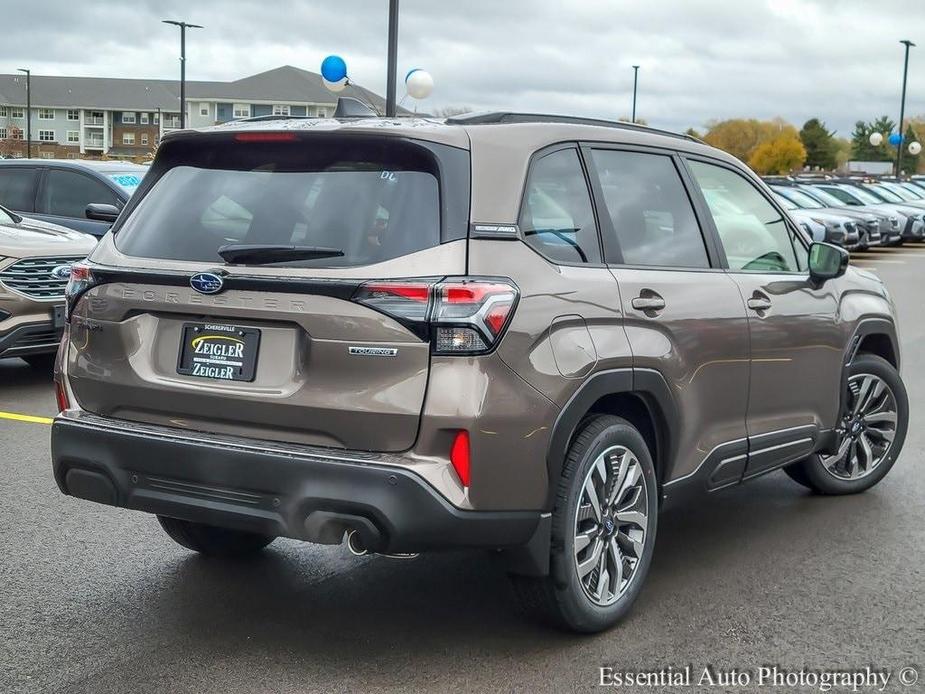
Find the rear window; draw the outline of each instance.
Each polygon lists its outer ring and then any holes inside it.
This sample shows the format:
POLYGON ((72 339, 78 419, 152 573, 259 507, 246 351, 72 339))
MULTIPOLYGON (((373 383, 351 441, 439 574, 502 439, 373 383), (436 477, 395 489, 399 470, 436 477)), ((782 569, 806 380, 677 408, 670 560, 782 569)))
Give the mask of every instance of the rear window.
POLYGON ((340 267, 373 264, 439 245, 442 237, 440 164, 428 149, 399 142, 331 140, 318 138, 315 142, 231 143, 184 151, 184 159, 166 169, 116 233, 116 246, 128 255, 166 259, 223 262, 216 251, 226 244, 290 244, 341 249, 342 257, 285 262, 289 266, 312 267, 340 267))

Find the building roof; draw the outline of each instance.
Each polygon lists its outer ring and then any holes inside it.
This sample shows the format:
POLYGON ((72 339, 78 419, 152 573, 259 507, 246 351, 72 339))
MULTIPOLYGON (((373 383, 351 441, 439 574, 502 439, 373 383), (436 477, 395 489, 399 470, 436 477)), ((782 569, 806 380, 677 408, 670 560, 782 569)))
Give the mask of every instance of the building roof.
MULTIPOLYGON (((179 82, 175 80, 47 76, 31 75, 32 107, 85 108, 175 111, 179 110, 179 82)), ((187 100, 259 102, 290 104, 314 103, 335 104, 338 95, 354 96, 367 101, 380 110, 384 110, 384 98, 358 85, 351 85, 337 95, 324 87, 321 75, 287 65, 229 82, 187 80, 187 100)), ((0 104, 22 106, 26 104, 26 77, 23 73, 0 74, 0 104)))

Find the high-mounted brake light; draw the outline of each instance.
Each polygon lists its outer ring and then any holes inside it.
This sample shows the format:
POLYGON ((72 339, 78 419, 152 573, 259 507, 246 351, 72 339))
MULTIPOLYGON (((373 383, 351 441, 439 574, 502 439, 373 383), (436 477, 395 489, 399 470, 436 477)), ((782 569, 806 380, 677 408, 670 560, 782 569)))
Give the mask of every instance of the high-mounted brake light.
POLYGON ((508 280, 473 278, 448 278, 444 280, 373 281, 363 284, 354 295, 353 300, 394 317, 424 339, 431 337, 432 351, 437 354, 478 354, 490 351, 500 338, 512 315, 519 293, 516 287, 508 280))
POLYGON ((69 320, 72 311, 81 295, 97 283, 89 266, 83 263, 77 263, 71 266, 71 272, 70 277, 65 289, 65 317, 69 320))
POLYGON ((234 135, 235 141, 242 142, 256 142, 260 143, 271 142, 287 142, 294 141, 298 138, 294 132, 241 132, 234 135))

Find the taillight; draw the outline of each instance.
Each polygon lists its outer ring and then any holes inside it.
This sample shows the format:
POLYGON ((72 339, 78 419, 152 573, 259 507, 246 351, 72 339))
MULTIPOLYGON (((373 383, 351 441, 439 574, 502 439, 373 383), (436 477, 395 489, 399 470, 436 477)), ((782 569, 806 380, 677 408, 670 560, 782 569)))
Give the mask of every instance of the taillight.
POLYGON ((480 354, 491 350, 501 337, 511 318, 519 293, 516 287, 508 280, 480 278, 448 278, 444 280, 373 281, 360 285, 352 299, 393 317, 424 339, 430 339, 435 354, 480 354))
POLYGON ((89 265, 78 263, 71 266, 71 272, 69 280, 65 290, 65 315, 68 320, 75 305, 80 296, 96 283, 89 265))
POLYGON ((255 142, 259 143, 274 142, 287 142, 297 140, 297 135, 292 132, 241 132, 234 135, 234 140, 240 142, 255 142))
POLYGON ((54 383, 56 400, 59 413, 66 411, 69 407, 69 401, 66 389, 62 382, 61 382, 56 378, 54 383))
POLYGON ((452 445, 450 455, 450 460, 462 484, 466 487, 470 486, 471 477, 470 472, 470 457, 469 434, 467 430, 461 430, 457 432, 452 445))

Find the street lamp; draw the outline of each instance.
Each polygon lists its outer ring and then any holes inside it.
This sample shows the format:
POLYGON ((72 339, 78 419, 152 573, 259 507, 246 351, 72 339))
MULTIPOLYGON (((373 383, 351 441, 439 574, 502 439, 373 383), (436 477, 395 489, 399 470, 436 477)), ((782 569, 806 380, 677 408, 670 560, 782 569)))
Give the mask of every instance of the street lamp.
POLYGON ((26 138, 27 158, 31 158, 31 70, 21 68, 17 70, 26 74, 26 91, 27 95, 26 112, 26 138))
POLYGON ((185 48, 185 34, 187 28, 203 28, 203 26, 189 23, 184 21, 166 20, 162 20, 163 23, 173 25, 180 28, 181 45, 181 55, 180 59, 181 65, 180 90, 180 121, 181 129, 185 128, 186 124, 186 109, 185 86, 185 63, 186 59, 185 48))
POLYGON ((387 66, 386 113, 386 117, 396 117, 397 60, 398 19, 399 7, 399 0, 389 0, 388 39, 387 66))
POLYGON ((902 139, 904 134, 903 125, 906 91, 909 54, 909 49, 916 45, 909 40, 902 40, 899 42, 905 46, 905 52, 900 115, 898 128, 900 137, 900 141, 897 147, 896 168, 895 175, 898 180, 901 170, 901 165, 903 144, 902 139))
POLYGON ((638 75, 639 65, 633 65, 634 73, 633 99, 632 106, 632 113, 631 120, 634 124, 636 121, 636 105, 637 93, 638 75))

